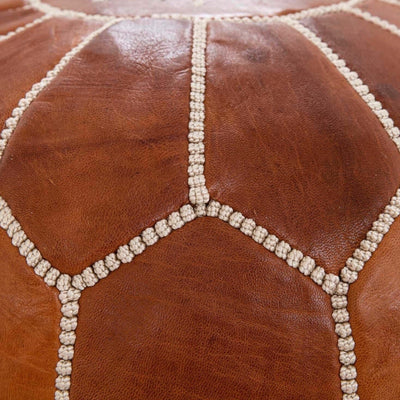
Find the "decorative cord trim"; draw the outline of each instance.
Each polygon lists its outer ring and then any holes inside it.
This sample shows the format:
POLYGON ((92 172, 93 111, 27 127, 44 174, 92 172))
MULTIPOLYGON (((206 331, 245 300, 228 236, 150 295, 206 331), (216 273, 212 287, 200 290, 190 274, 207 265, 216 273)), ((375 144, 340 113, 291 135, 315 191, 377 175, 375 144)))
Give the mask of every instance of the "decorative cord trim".
POLYGON ((346 264, 341 271, 340 274, 342 281, 346 282, 350 284, 356 281, 358 277, 358 273, 362 270, 365 264, 371 257, 378 247, 379 244, 382 240, 385 234, 389 232, 390 228, 394 221, 400 214, 400 187, 391 199, 389 204, 385 208, 378 218, 373 224, 371 229, 367 232, 366 237, 360 244, 360 245, 354 252, 352 256, 347 259, 346 264))
POLYGON ((26 4, 26 5, 16 7, 12 7, 8 8, 5 10, 3 11, 9 11, 13 12, 23 10, 31 10, 32 8, 30 4, 26 4))
POLYGON ((141 234, 135 237, 127 244, 121 246, 114 252, 86 268, 79 274, 73 276, 62 274, 41 256, 40 252, 27 237, 5 201, 0 196, 0 227, 6 230, 14 246, 18 247, 20 254, 26 258, 27 264, 33 268, 36 274, 42 277, 47 285, 58 288, 61 308, 59 360, 56 367, 57 375, 55 383, 55 400, 69 400, 69 391, 71 383, 72 364, 79 307, 79 299, 83 290, 96 284, 120 267, 121 263, 129 263, 138 255, 173 231, 181 228, 187 223, 199 217, 214 217, 226 222, 248 236, 304 275, 309 277, 330 296, 333 310, 332 315, 338 340, 341 386, 344 400, 360 400, 357 393, 358 385, 356 379, 357 373, 355 365, 356 360, 349 313, 347 309, 347 296, 350 284, 356 280, 360 271, 376 249, 394 221, 400 214, 400 188, 385 209, 354 253, 347 261, 339 276, 329 273, 316 264, 315 260, 281 240, 251 219, 227 205, 212 200, 207 204, 201 204, 194 207, 190 204, 186 204, 177 211, 170 214, 167 218, 157 221, 154 226, 144 229, 141 234))
POLYGON ((190 100, 190 108, 189 131, 188 137, 189 163, 188 171, 189 197, 191 204, 200 205, 207 203, 210 197, 205 184, 204 167, 205 160, 204 149, 204 130, 205 108, 204 104, 206 83, 205 81, 206 69, 205 50, 206 52, 207 21, 203 20, 195 20, 193 24, 192 63, 192 70, 190 100))
POLYGON ((357 393, 358 385, 356 380, 357 372, 355 364, 356 360, 356 356, 354 351, 355 343, 352 335, 352 331, 350 323, 350 316, 347 309, 349 284, 345 282, 341 282, 336 291, 331 297, 331 302, 333 310, 332 315, 335 325, 335 332, 338 337, 339 361, 341 366, 340 370, 341 388, 343 395, 342 400, 359 400, 359 397, 357 393))
POLYGON ((116 18, 106 23, 101 27, 91 33, 76 46, 64 55, 53 69, 47 72, 46 76, 40 81, 32 86, 32 87, 18 103, 18 106, 14 108, 10 117, 5 122, 5 127, 0 134, 0 161, 8 141, 15 130, 17 125, 25 111, 26 111, 34 99, 40 94, 42 90, 46 88, 74 57, 78 53, 92 40, 115 23, 121 20, 116 18))
MULTIPOLYGON (((267 16, 263 15, 257 16, 240 16, 236 17, 224 16, 212 16, 202 17, 194 15, 174 13, 172 14, 159 13, 147 15, 132 16, 126 17, 120 17, 123 19, 136 19, 151 18, 166 19, 189 20, 194 20, 198 19, 207 20, 216 20, 247 23, 265 21, 278 21, 281 19, 289 16, 296 19, 300 19, 305 17, 321 15, 334 12, 342 11, 342 6, 351 6, 359 3, 364 0, 348 0, 327 6, 320 6, 301 11, 300 12, 290 13, 283 16, 267 16)), ((72 18, 76 18, 88 20, 108 20, 117 17, 100 14, 89 14, 68 9, 63 9, 47 4, 40 0, 28 0, 31 7, 47 14, 50 14, 54 16, 62 16, 72 18)))
POLYGON ((82 12, 66 9, 62 9, 43 2, 40 0, 27 0, 31 7, 46 14, 48 14, 57 17, 75 18, 79 19, 88 20, 94 20, 101 21, 105 22, 113 20, 118 17, 98 14, 89 14, 82 12))
POLYGON ((400 130, 394 125, 394 121, 391 119, 387 110, 383 108, 381 103, 375 99, 374 95, 369 90, 368 86, 363 83, 363 82, 356 72, 351 70, 346 66, 346 62, 342 59, 324 42, 313 32, 298 21, 290 18, 282 20, 287 24, 295 29, 303 35, 303 36, 320 49, 320 50, 345 78, 377 117, 388 134, 400 152, 400 130))
MULTIPOLYGON (((340 282, 336 294, 332 296, 333 318, 336 325, 335 331, 339 337, 338 342, 339 354, 341 386, 343 394, 343 400, 360 400, 357 393, 358 387, 356 379, 357 373, 355 364, 356 358, 349 314, 347 308, 347 298, 348 286, 358 278, 358 274, 376 249, 384 234, 388 232, 391 225, 400 212, 400 191, 399 189, 385 210, 374 223, 372 229, 367 234, 367 239, 362 241, 359 248, 354 251, 353 256, 349 258, 340 273, 340 282)), ((341 59, 315 34, 296 20, 288 19, 286 23, 301 33, 321 50, 321 51, 335 66, 367 104, 377 117, 400 151, 400 133, 388 113, 369 91, 368 86, 364 85, 358 74, 347 67, 345 61, 341 59)))
POLYGON ((14 36, 31 28, 42 23, 43 22, 53 17, 50 15, 44 15, 24 25, 17 28, 13 31, 9 31, 7 34, 1 35, 0 36, 0 42, 1 42, 5 41, 14 36))
POLYGON ((298 270, 302 274, 310 278, 326 292, 331 295, 335 293, 340 282, 339 277, 330 273, 326 273, 324 269, 316 264, 315 260, 308 256, 304 256, 302 252, 292 247, 286 242, 280 239, 267 231, 264 227, 257 225, 253 219, 247 218, 241 213, 233 210, 230 206, 222 204, 215 200, 211 200, 200 216, 216 217, 232 226, 248 236, 287 263, 291 267, 298 270))
POLYGON ((47 285, 55 287, 57 279, 60 275, 60 271, 52 266, 49 261, 43 258, 40 252, 33 243, 27 236, 21 227, 20 223, 15 218, 12 214, 11 210, 8 205, 2 197, 0 197, 0 227, 4 229, 10 238, 13 245, 18 248, 20 254, 25 257, 27 265, 33 268, 34 272, 44 280, 47 285))
POLYGON ((288 18, 298 20, 303 19, 309 17, 318 17, 326 14, 335 13, 341 12, 346 10, 347 8, 357 4, 364 0, 349 0, 338 3, 326 6, 320 6, 313 8, 308 9, 293 13, 280 16, 260 16, 226 17, 215 18, 211 17, 210 19, 224 20, 232 22, 245 23, 270 22, 275 22, 284 21, 288 18))
POLYGON ((129 241, 129 243, 122 245, 114 252, 110 254, 86 268, 79 274, 73 276, 71 280, 72 287, 81 291, 88 287, 93 286, 101 280, 107 277, 109 273, 119 268, 122 263, 129 263, 137 256, 145 251, 148 247, 153 245, 163 238, 167 236, 173 231, 181 228, 187 223, 192 221, 198 217, 195 210, 192 205, 186 204, 177 211, 171 213, 167 218, 157 221, 154 226, 144 229, 140 234, 129 241))
POLYGON ((71 384, 72 365, 72 361, 74 354, 74 347, 76 339, 76 335, 75 331, 77 327, 79 307, 79 300, 81 295, 81 291, 71 286, 71 278, 68 274, 63 274, 58 278, 57 285, 59 292, 59 299, 61 303, 61 310, 62 316, 60 322, 61 331, 59 336, 60 346, 58 352, 59 360, 56 367, 57 376, 55 382, 55 400, 69 400, 69 392, 71 384))
POLYGON ((400 28, 393 24, 377 16, 374 16, 370 13, 362 10, 358 8, 345 8, 343 11, 350 13, 365 20, 365 21, 370 22, 382 28, 383 29, 388 31, 395 35, 399 36, 400 38, 400 28))
POLYGON ((400 6, 400 1, 396 0, 377 0, 379 1, 387 3, 393 5, 400 6))
POLYGON ((333 310, 333 318, 336 325, 335 330, 338 336, 339 359, 341 366, 340 372, 341 382, 341 386, 343 393, 343 400, 360 400, 357 393, 358 385, 356 380, 357 374, 355 363, 356 357, 354 350, 355 344, 352 333, 349 313, 347 309, 347 294, 349 286, 357 280, 359 273, 375 251, 376 251, 384 236, 389 230, 394 221, 400 214, 400 188, 396 193, 391 199, 389 204, 385 207, 384 211, 373 224, 371 230, 367 232, 366 237, 360 244, 351 257, 348 258, 345 265, 340 272, 340 276, 342 285, 331 298, 333 310))

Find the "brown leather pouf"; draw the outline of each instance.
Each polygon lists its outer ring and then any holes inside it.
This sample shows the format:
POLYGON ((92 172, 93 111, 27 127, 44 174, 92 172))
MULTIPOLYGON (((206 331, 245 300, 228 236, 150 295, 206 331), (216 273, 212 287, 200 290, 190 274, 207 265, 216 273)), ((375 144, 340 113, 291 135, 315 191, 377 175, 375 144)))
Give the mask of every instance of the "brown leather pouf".
POLYGON ((400 217, 400 30, 400 2, 396 0, 231 0, 0 0, 0 400, 400 400, 400 217))

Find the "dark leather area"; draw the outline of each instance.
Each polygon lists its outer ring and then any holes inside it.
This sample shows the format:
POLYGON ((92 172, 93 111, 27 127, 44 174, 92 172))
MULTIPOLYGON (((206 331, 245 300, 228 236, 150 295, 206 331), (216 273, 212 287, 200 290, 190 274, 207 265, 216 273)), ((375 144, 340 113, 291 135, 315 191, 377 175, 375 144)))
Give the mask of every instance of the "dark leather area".
POLYGON ((54 381, 56 377, 55 366, 58 360, 58 327, 61 316, 60 308, 56 290, 47 286, 26 264, 25 260, 19 255, 18 250, 11 243, 6 233, 0 228, 0 260, 1 268, 0 291, 0 398, 6 400, 30 399, 35 400, 50 400, 54 398, 54 381))
POLYGON ((205 174, 211 197, 230 205, 316 260, 330 272, 338 273, 400 184, 400 159, 397 148, 370 109, 320 51, 294 30, 280 24, 250 25, 245 29, 239 24, 212 22, 209 28, 206 110, 205 148, 206 154, 205 174))
POLYGON ((187 137, 189 114, 191 27, 189 22, 166 20, 122 21, 99 36, 78 55, 28 109, 11 139, 2 159, 0 170, 0 192, 7 201, 29 236, 48 260, 63 272, 79 273, 87 266, 103 257, 188 201, 187 187, 188 149, 187 137))
POLYGON ((218 400, 277 399, 341 400, 338 357, 329 297, 309 279, 304 276, 238 230, 219 220, 206 217, 191 223, 155 244, 129 264, 125 265, 82 294, 71 390, 71 399, 111 400, 198 399, 218 400))
POLYGON ((396 220, 390 231, 385 237, 377 252, 366 265, 359 278, 349 290, 349 309, 354 338, 356 344, 357 366, 360 398, 370 400, 395 400, 400 399, 400 259, 400 220, 396 220))

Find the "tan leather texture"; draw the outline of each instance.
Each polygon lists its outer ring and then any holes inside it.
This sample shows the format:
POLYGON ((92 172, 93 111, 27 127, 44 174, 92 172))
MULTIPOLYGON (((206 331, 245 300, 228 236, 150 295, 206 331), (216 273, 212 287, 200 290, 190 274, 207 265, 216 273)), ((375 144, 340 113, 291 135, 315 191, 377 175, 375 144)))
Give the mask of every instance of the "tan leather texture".
POLYGON ((371 400, 395 400, 400 398, 400 342, 399 338, 400 326, 400 222, 398 219, 394 224, 381 245, 380 251, 373 256, 358 280, 350 290, 349 295, 349 310, 352 316, 353 332, 357 346, 357 362, 360 397, 371 400))
MULTIPOLYGON (((400 60, 400 42, 396 36, 382 29, 352 15, 343 15, 327 16, 309 20, 306 24, 320 36, 358 72, 373 93, 388 111, 396 124, 400 125, 400 77, 396 70, 400 60), (371 43, 376 44, 371 49, 371 43)), ((400 7, 396 7, 397 15, 393 14, 394 19, 400 21, 400 7)))
POLYGON ((0 304, 0 391, 2 399, 30 399, 35 400, 52 399, 54 395, 55 366, 57 362, 58 340, 60 313, 56 289, 47 287, 27 266, 24 259, 18 254, 18 250, 12 246, 6 233, 0 228, 0 252, 1 274, 6 279, 1 279, 0 304))
POLYGON ((100 25, 96 22, 79 22, 66 19, 57 18, 45 22, 31 30, 23 32, 1 43, 0 62, 0 122, 2 126, 18 102, 32 86, 36 82, 46 75, 47 71, 53 68, 60 58, 75 45, 85 36, 100 25))
POLYGON ((206 178, 211 196, 238 209, 261 225, 271 227, 274 233, 313 257, 329 271, 337 273, 360 242, 379 212, 387 203, 400 183, 400 158, 397 150, 377 119, 362 100, 316 47, 305 40, 301 35, 287 27, 276 24, 264 26, 247 26, 245 32, 241 26, 228 23, 212 22, 210 27, 207 59, 209 63, 207 79, 206 109, 214 111, 209 113, 205 130, 206 166, 206 178))
POLYGON ((394 126, 400 126, 400 6, 383 0, 355 0, 351 3, 334 0, 221 0, 25 0, 0 0, 0 400, 398 400, 400 396, 400 216, 400 144, 394 126), (201 187, 204 198, 193 200, 190 190, 201 187))
POLYGON ((64 272, 77 273, 98 259, 101 254, 106 255, 144 229, 187 202, 187 131, 189 109, 190 65, 190 26, 189 22, 171 21, 123 21, 97 38, 75 58, 54 84, 31 106, 6 150, 0 173, 0 190, 16 213, 34 242, 41 243, 44 256, 64 272), (35 137, 34 143, 29 139, 35 137))
POLYGON ((170 235, 136 261, 115 273, 83 295, 81 301, 82 314, 77 334, 75 379, 70 398, 81 399, 207 399, 214 400, 275 398, 279 392, 287 399, 320 399, 339 400, 337 368, 338 362, 329 297, 305 277, 296 280, 296 272, 250 239, 217 219, 203 218, 170 235), (244 375, 238 371, 250 371, 244 375))
POLYGON ((364 2, 360 5, 360 9, 370 13, 386 20, 393 24, 397 24, 400 19, 400 8, 394 4, 379 1, 369 0, 364 2))
POLYGON ((34 19, 39 18, 42 14, 36 11, 28 9, 20 9, 22 8, 2 10, 0 9, 0 35, 6 34, 10 31, 14 30, 21 26, 33 21, 34 19))
POLYGON ((0 10, 8 10, 18 8, 24 6, 24 4, 23 0, 1 0, 0 3, 0 10))

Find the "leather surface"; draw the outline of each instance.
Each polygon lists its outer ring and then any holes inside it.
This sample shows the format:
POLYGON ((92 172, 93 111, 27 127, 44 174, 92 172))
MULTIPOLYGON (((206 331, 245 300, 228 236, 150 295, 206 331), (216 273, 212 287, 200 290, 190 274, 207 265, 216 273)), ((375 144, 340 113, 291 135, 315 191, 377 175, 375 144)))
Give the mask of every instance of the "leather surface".
POLYGON ((245 31, 237 24, 211 22, 207 58, 209 64, 207 77, 205 146, 206 156, 205 174, 211 197, 230 205, 316 260, 329 271, 337 273, 363 238, 382 208, 387 204, 400 183, 400 157, 396 148, 379 122, 362 100, 318 49, 288 27, 276 24, 247 26, 245 31))
POLYGON ((150 21, 123 21, 97 38, 81 52, 29 109, 6 149, 0 171, 0 191, 18 217, 32 241, 40 244, 43 255, 63 272, 78 273, 88 265, 103 257, 188 201, 187 190, 187 132, 189 109, 190 65, 190 23, 170 20, 150 21))
POLYGON ((14 10, 15 9, 9 9, 1 11, 0 7, 0 35, 6 34, 10 31, 12 31, 19 27, 31 22, 35 19, 41 17, 42 15, 41 13, 33 10, 27 10, 18 8, 14 10))
MULTIPOLYGON (((351 65, 371 91, 387 110, 397 126, 400 126, 400 77, 397 72, 397 68, 400 62, 400 42, 398 37, 382 29, 352 15, 344 15, 330 16, 326 15, 319 18, 307 20, 306 24, 320 36, 336 52, 351 65), (371 49, 371 43, 375 44, 371 49)), ((400 24, 400 12, 392 14, 398 25, 400 24)))
POLYGON ((388 21, 393 24, 399 24, 400 18, 400 8, 396 5, 380 1, 375 1, 369 0, 363 3, 358 7, 363 10, 370 13, 388 21))
POLYGON ((210 15, 264 15, 285 14, 289 12, 293 12, 312 7, 337 3, 339 0, 271 0, 267 1, 257 0, 248 0, 245 2, 238 0, 224 0, 220 1, 208 0, 148 0, 144 2, 139 0, 116 0, 112 1, 106 0, 101 0, 96 2, 89 0, 47 0, 44 2, 64 9, 69 9, 97 14, 128 16, 137 15, 147 15, 164 13, 169 14, 179 13, 180 14, 201 15, 205 16, 210 15))
POLYGON ((81 41, 83 37, 94 30, 99 26, 99 22, 86 22, 55 18, 39 25, 32 30, 23 32, 1 43, 0 62, 0 123, 2 127, 18 102, 33 85, 44 77, 47 71, 53 68, 64 54, 81 41))
POLYGON ((18 250, 12 245, 6 233, 0 228, 0 261, 2 278, 0 284, 0 399, 5 400, 27 399, 41 400, 54 398, 54 381, 56 377, 55 366, 58 360, 57 352, 59 345, 58 336, 59 330, 58 326, 61 315, 57 297, 57 291, 44 285, 40 278, 35 275, 31 269, 27 268, 25 260, 18 254, 18 250))
POLYGON ((400 277, 400 220, 397 220, 383 241, 379 250, 371 259, 357 281, 349 291, 349 309, 356 346, 359 391, 361 399, 376 400, 396 400, 400 398, 400 287, 399 283, 400 277))
POLYGON ((6 10, 20 7, 24 6, 24 4, 23 0, 0 0, 0 10, 6 10))
MULTIPOLYGON (((82 294, 71 380, 70 400, 259 400, 341 400, 339 353, 329 296, 312 281, 236 229, 216 219, 206 217, 193 222, 165 238, 82 294)), ((32 103, 22 117, 0 160, 0 193, 40 252, 61 272, 76 274, 188 202, 188 136, 193 22, 187 20, 144 18, 120 22, 102 33, 84 48, 32 103)), ((326 271, 338 274, 400 184, 400 154, 374 114, 320 51, 294 30, 279 23, 239 23, 211 21, 208 26, 206 58, 205 178, 212 197, 237 209, 318 262, 326 271)), ((54 400, 60 312, 57 290, 49 287, 31 269, 0 228, 0 400, 54 400)), ((397 400, 400 396, 399 256, 400 222, 396 223, 349 292, 349 308, 356 346, 360 400, 397 400)), ((400 124, 399 72, 400 38, 354 16, 336 13, 303 21, 355 69, 396 122, 400 124)), ((75 18, 53 18, 0 43, 0 128, 33 84, 41 80, 67 52, 102 23, 75 18)), ((163 1, 129 1, 47 0, 48 4, 96 13, 128 15, 177 12, 198 15, 236 15, 285 14, 313 6, 332 4, 333 0, 163 1)), ((22 9, 22 0, 0 0, 0 35, 42 14, 22 9)), ((400 7, 368 0, 362 7, 400 26, 400 7)))
POLYGON ((203 218, 193 222, 162 240, 131 263, 122 267, 97 285, 82 294, 71 393, 71 399, 115 400, 120 399, 207 399, 211 400, 242 399, 316 399, 337 400, 341 398, 337 372, 339 365, 329 297, 310 281, 252 240, 222 221, 210 218, 203 218))

